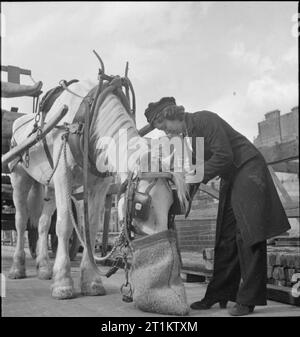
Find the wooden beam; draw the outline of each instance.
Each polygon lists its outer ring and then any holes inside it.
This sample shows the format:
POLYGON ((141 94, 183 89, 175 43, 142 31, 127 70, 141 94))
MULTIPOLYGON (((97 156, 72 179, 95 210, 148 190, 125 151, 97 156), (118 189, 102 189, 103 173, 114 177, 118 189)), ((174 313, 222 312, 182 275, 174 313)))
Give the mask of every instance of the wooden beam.
POLYGON ((216 199, 219 199, 219 191, 214 188, 213 188, 210 186, 204 184, 200 184, 200 191, 202 191, 208 194, 216 199))
POLYGON ((139 135, 142 137, 149 133, 150 132, 154 129, 152 125, 148 124, 146 125, 142 128, 138 130, 139 135))
POLYGON ((286 162, 282 162, 274 164, 271 165, 275 172, 291 173, 295 174, 299 174, 299 162, 293 162, 290 161, 286 162))
POLYGON ((293 202, 283 202, 283 206, 284 208, 288 218, 298 218, 299 220, 299 202, 295 201, 291 201, 293 202))
POLYGON ((267 298, 274 301, 288 304, 298 306, 300 306, 300 297, 293 297, 291 293, 291 289, 290 287, 271 285, 273 284, 267 284, 267 298))
POLYGON ((1 71, 4 71, 8 73, 8 82, 15 83, 20 83, 20 75, 31 75, 31 70, 25 69, 18 67, 10 65, 6 66, 1 66, 1 71))
POLYGON ((10 162, 14 159, 21 155, 28 149, 32 146, 36 144, 39 140, 46 136, 54 127, 66 114, 69 108, 65 105, 63 105, 56 115, 51 119, 48 122, 46 126, 42 131, 39 138, 38 136, 37 138, 37 132, 34 133, 21 144, 13 148, 7 153, 3 154, 1 159, 2 161, 2 167, 4 167, 10 162))
POLYGON ((24 115, 24 114, 7 110, 1 109, 2 123, 2 142, 4 138, 5 139, 9 139, 10 140, 12 136, 12 127, 15 120, 20 117, 24 115))
POLYGON ((286 202, 288 203, 293 202, 292 198, 291 198, 283 185, 279 179, 271 166, 268 167, 274 182, 276 186, 277 186, 285 201, 286 202))
POLYGON ((299 159, 299 141, 300 140, 296 139, 291 141, 283 143, 276 144, 272 146, 268 146, 260 147, 257 149, 261 152, 265 159, 268 164, 274 164, 296 159, 299 159))

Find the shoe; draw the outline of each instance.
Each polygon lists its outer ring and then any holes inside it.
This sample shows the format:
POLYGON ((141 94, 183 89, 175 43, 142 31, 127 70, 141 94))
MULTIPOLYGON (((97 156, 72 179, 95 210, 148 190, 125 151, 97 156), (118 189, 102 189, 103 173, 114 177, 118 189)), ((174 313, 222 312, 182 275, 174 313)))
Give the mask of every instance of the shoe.
POLYGON ((227 305, 227 300, 217 300, 205 298, 204 298, 200 301, 195 302, 190 305, 191 309, 198 310, 205 310, 209 309, 215 304, 219 302, 220 308, 224 309, 227 305))
POLYGON ((229 309, 229 314, 233 316, 242 316, 247 315, 253 312, 255 307, 254 305, 245 305, 237 303, 234 306, 229 309))

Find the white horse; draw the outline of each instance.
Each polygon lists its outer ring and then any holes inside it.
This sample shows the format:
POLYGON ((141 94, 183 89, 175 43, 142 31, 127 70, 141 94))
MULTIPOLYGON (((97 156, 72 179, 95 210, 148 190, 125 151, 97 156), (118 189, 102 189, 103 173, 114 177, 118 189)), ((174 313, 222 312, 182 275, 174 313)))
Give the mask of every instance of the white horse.
MULTIPOLYGON (((38 253, 37 260, 38 276, 43 279, 53 278, 52 296, 59 299, 65 299, 74 297, 74 287, 71 275, 70 261, 68 251, 68 243, 73 229, 69 211, 68 199, 72 191, 82 185, 83 170, 76 162, 67 143, 66 148, 66 156, 60 154, 64 130, 55 127, 46 137, 49 149, 57 168, 49 185, 49 200, 43 203, 44 191, 44 186, 52 173, 51 168, 41 142, 29 149, 29 164, 27 168, 22 162, 15 165, 12 171, 11 178, 13 189, 13 199, 16 210, 15 218, 17 234, 17 242, 9 277, 14 278, 21 278, 26 277, 25 268, 24 235, 28 218, 39 227, 38 253), (50 224, 50 219, 56 207, 57 211, 56 233, 58 237, 58 246, 53 271, 49 260, 47 246, 47 235, 50 224)), ((134 145, 146 142, 139 136, 134 123, 118 97, 113 94, 109 94, 99 109, 95 112, 90 128, 89 149, 97 169, 100 173, 108 167, 112 171, 117 171, 116 165, 120 165, 119 159, 115 160, 111 146, 105 151, 105 136, 112 138, 122 154, 127 150, 129 160, 128 165, 129 170, 134 170, 138 168, 136 159, 146 148, 137 149, 134 145), (124 142, 119 129, 127 133, 128 143, 124 142)), ((149 216, 146 221, 135 219, 135 224, 146 234, 155 234, 167 229, 169 209, 173 202, 173 195, 166 178, 159 178, 151 190, 152 201, 149 216)), ((91 244, 93 249, 99 224, 103 219, 105 197, 113 178, 109 176, 104 178, 92 175, 89 171, 88 182, 89 221, 91 237, 91 244)), ((69 109, 67 114, 58 125, 72 122, 82 100, 79 96, 85 97, 96 84, 86 81, 72 84, 69 88, 75 95, 65 90, 54 104, 46 116, 45 123, 65 104, 69 109)), ((89 257, 85 248, 80 267, 80 284, 81 292, 86 295, 105 295, 105 290, 99 273, 94 262, 89 257)), ((13 137, 18 144, 22 142, 32 130, 33 121, 31 115, 25 115, 15 121, 13 128, 13 137)), ((186 191, 184 181, 179 173, 172 173, 181 203, 186 204, 186 191)), ((138 190, 143 192, 153 180, 145 179, 140 181, 138 190)), ((124 172, 120 174, 121 181, 126 180, 127 174, 124 172)))

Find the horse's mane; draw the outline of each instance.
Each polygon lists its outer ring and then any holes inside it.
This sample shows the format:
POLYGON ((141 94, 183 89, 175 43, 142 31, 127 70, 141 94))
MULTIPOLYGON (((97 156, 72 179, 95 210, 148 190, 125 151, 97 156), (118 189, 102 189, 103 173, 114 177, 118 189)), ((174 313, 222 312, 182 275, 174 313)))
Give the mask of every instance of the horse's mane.
POLYGON ((126 153, 128 154, 127 159, 129 158, 131 154, 128 148, 128 141, 147 143, 146 140, 139 136, 134 122, 117 96, 113 94, 108 94, 98 112, 96 110, 90 130, 90 139, 92 146, 94 149, 94 158, 97 158, 97 168, 108 167, 110 171, 119 172, 120 166, 126 158, 126 153), (121 158, 118 158, 119 154, 121 158))
POLYGON ((171 172, 171 173, 173 177, 173 181, 175 185, 177 190, 177 194, 181 205, 184 209, 187 209, 188 207, 188 203, 189 203, 187 198, 188 192, 184 177, 182 173, 175 172, 171 172))
MULTIPOLYGON (((128 114, 126 110, 117 96, 113 94, 109 94, 104 101, 98 112, 95 111, 95 115, 93 119, 93 125, 91 126, 90 135, 91 142, 94 143, 95 153, 95 158, 97 158, 98 166, 107 161, 112 169, 116 169, 115 164, 116 166, 115 150, 114 146, 109 146, 104 149, 105 142, 103 137, 109 137, 113 138, 115 143, 119 148, 121 154, 128 152, 128 158, 132 158, 128 164, 129 171, 142 170, 144 160, 148 157, 151 150, 149 147, 149 142, 140 136, 132 119, 128 114), (126 132, 127 132, 128 142, 122 142, 119 136, 126 132), (132 149, 136 146, 135 150, 128 151, 128 145, 130 140, 132 149)), ((170 172, 170 169, 166 167, 164 169, 164 158, 160 161, 163 163, 161 169, 162 172, 169 172, 172 174, 173 182, 176 187, 181 206, 186 207, 188 203, 187 198, 187 187, 185 182, 183 173, 179 172, 170 172)), ((157 154, 159 157, 159 153, 151 153, 151 159, 157 160, 157 154)))

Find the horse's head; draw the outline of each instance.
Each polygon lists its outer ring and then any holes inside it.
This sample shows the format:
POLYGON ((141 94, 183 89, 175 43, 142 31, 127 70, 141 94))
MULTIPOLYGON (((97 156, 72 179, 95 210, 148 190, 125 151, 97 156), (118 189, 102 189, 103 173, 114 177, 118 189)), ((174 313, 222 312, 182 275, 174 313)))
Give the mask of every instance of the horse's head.
MULTIPOLYGON (((172 211, 180 209, 185 209, 187 203, 186 194, 186 186, 184 181, 180 175, 172 173, 160 173, 153 175, 156 177, 151 177, 151 172, 149 175, 141 178, 137 187, 137 192, 145 196, 149 195, 150 196, 149 200, 148 213, 146 218, 136 217, 133 220, 133 225, 137 234, 153 234, 168 229, 168 225, 170 220, 170 211, 172 206, 172 211)), ((137 198, 137 204, 139 201, 137 198)))
POLYGON ((121 199, 119 205, 119 215, 124 218, 125 212, 128 212, 131 219, 134 232, 138 235, 149 235, 163 231, 168 229, 168 225, 173 213, 185 209, 187 205, 186 190, 186 185, 182 176, 177 173, 165 173, 144 173, 136 175, 128 187, 127 197, 121 199))

